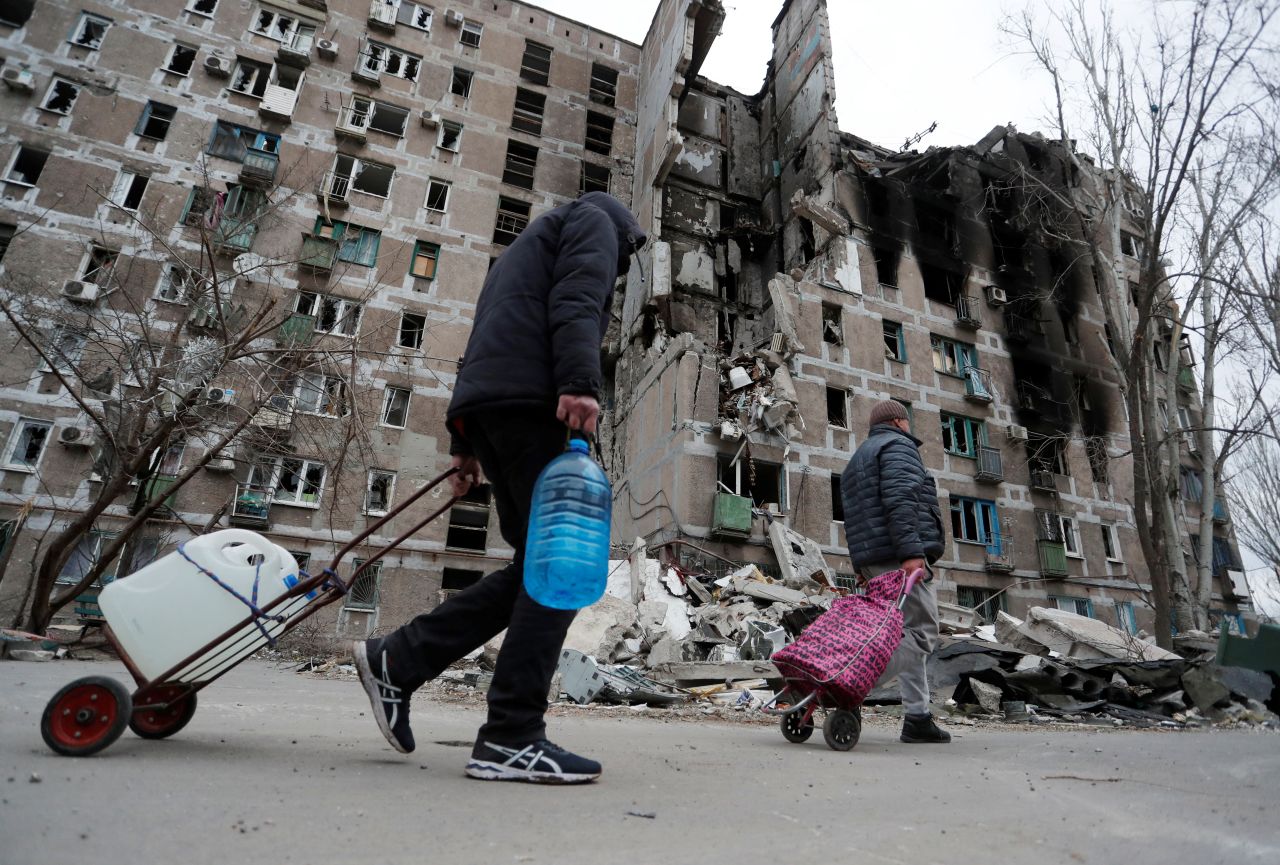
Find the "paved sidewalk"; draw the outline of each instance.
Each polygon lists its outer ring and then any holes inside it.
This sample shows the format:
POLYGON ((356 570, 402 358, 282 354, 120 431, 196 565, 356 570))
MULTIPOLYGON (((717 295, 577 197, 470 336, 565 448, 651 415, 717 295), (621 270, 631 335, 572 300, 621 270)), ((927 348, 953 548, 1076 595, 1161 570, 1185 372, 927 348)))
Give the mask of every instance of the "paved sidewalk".
POLYGON ((1274 863, 1280 860, 1280 838, 1272 815, 1280 795, 1280 737, 1264 732, 1158 732, 957 728, 950 746, 907 746, 896 742, 896 728, 869 725, 856 749, 843 755, 826 749, 819 733, 804 746, 787 744, 775 728, 647 717, 576 715, 552 719, 552 739, 603 760, 603 781, 576 789, 476 782, 462 776, 468 746, 483 716, 477 708, 415 700, 412 716, 420 750, 402 757, 383 742, 355 682, 314 679, 263 663, 247 663, 204 692, 192 724, 168 741, 145 741, 129 733, 95 758, 56 757, 43 744, 37 726, 46 701, 63 684, 90 673, 126 676, 119 664, 60 661, 48 663, 0 662, 0 865, 107 865, 298 862, 325 865, 564 863, 663 865, 824 861, 921 865, 929 863, 1274 863))

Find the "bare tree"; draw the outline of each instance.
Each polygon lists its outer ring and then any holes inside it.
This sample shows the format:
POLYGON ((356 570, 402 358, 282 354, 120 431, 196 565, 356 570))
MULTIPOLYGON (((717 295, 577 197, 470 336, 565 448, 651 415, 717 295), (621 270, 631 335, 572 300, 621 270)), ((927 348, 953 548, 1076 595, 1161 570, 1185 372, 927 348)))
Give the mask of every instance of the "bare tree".
MULTIPOLYGON (((1101 184, 1083 183, 1071 191, 1055 190, 1087 229, 1084 238, 1105 313, 1114 361, 1129 419, 1134 475, 1134 513, 1152 584, 1158 642, 1171 646, 1171 624, 1182 630, 1205 626, 1209 575, 1190 576, 1182 543, 1185 523, 1180 435, 1171 435, 1167 411, 1179 404, 1179 392, 1198 389, 1189 354, 1181 350, 1189 323, 1197 323, 1203 348, 1201 404, 1209 409, 1195 433, 1204 461, 1202 520, 1210 520, 1223 459, 1240 436, 1233 425, 1225 441, 1219 439, 1215 366, 1220 340, 1232 331, 1220 262, 1231 227, 1260 203, 1243 190, 1270 190, 1269 165, 1229 160, 1240 141, 1256 141, 1270 131, 1274 90, 1259 72, 1270 56, 1273 22, 1280 4, 1271 0, 1193 0, 1153 5, 1147 43, 1121 29, 1106 1, 1095 7, 1083 0, 1066 0, 1051 7, 1044 22, 1031 12, 1005 22, 1004 28, 1054 80, 1061 140, 1085 153, 1097 167, 1101 184), (1190 253, 1186 268, 1176 269, 1169 255, 1185 243, 1190 253), (1132 275, 1125 256, 1137 259, 1132 275)), ((1202 532, 1201 545, 1211 543, 1211 532, 1202 532)))

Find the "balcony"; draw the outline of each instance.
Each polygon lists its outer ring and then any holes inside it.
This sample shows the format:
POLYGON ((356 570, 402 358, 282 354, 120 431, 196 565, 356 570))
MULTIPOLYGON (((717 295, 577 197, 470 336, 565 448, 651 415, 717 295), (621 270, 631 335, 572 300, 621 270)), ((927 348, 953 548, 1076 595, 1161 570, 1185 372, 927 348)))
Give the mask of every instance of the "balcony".
POLYGON ((337 259, 338 245, 334 239, 315 235, 304 232, 301 251, 298 263, 300 267, 304 267, 317 271, 326 272, 331 271, 337 259))
POLYGON ((972 402, 985 404, 992 403, 994 396, 994 390, 990 371, 976 367, 971 366, 964 368, 965 390, 965 398, 972 402))
POLYGON ((292 113, 297 103, 298 91, 293 89, 277 85, 267 85, 259 105, 259 113, 266 117, 286 122, 290 122, 292 118, 292 113))
POLYGON ((270 523, 269 518, 273 494, 269 488, 239 483, 228 519, 229 525, 250 528, 267 528, 270 523))
POLYGON ((1033 332, 1032 321, 1025 316, 1017 314, 1007 309, 1003 313, 1005 329, 1005 338, 1007 342, 1017 344, 1025 344, 1031 339, 1033 332))
POLYGON ((1001 483, 1004 479, 1001 452, 998 448, 980 444, 977 448, 977 464, 975 476, 976 481, 987 483, 1001 483))
POLYGON ((276 337, 277 343, 290 347, 295 347, 309 345, 314 335, 315 323, 315 316, 294 313, 277 328, 276 337))
POLYGON ((341 107, 335 129, 337 135, 362 143, 366 141, 371 108, 357 106, 353 104, 341 107))
POLYGON ((368 17, 368 24, 372 27, 379 28, 393 32, 396 28, 397 5, 380 0, 373 0, 370 5, 368 17))
POLYGON ((278 394, 273 396, 257 411, 252 420, 252 424, 260 429, 273 430, 290 430, 293 424, 295 399, 292 395, 278 394))
POLYGON ((990 573, 1008 573, 1014 570, 1012 539, 999 536, 994 536, 987 545, 985 560, 985 570, 990 573))
POLYGON ((1068 576, 1065 546, 1064 542, 1040 539, 1037 543, 1039 559, 1039 567, 1041 576, 1045 578, 1062 578, 1068 576))
POLYGON ((1035 490, 1057 494, 1058 491, 1056 479, 1056 475, 1052 470, 1032 468, 1030 472, 1030 486, 1035 490))
POLYGON ((326 207, 346 207, 350 187, 351 177, 330 172, 324 175, 317 190, 317 196, 326 207))
POLYGON ((1193 370, 1185 365, 1179 368, 1177 376, 1177 384, 1179 388, 1185 391, 1191 392, 1195 391, 1197 386, 1195 376, 1193 370))
POLYGON ((1212 519, 1214 523, 1221 525, 1227 524, 1230 520, 1225 504, 1221 498, 1215 497, 1214 502, 1212 519))
POLYGON ((235 255, 250 251, 255 237, 257 228, 256 224, 242 221, 237 219, 224 217, 214 232, 213 239, 213 245, 216 250, 235 255))
POLYGON ((163 497, 162 508, 173 511, 175 496, 167 493, 176 481, 176 475, 158 474, 151 477, 147 483, 145 493, 145 502, 149 504, 159 498, 163 497))
POLYGON ((751 498, 718 491, 714 496, 712 530, 713 535, 742 538, 750 537, 752 525, 752 502, 751 498))
POLYGON ((239 177, 241 183, 252 186, 270 186, 275 182, 279 161, 278 154, 253 148, 247 148, 242 162, 239 177))
POLYGON ((981 326, 980 307, 976 298, 970 295, 961 294, 956 297, 955 305, 956 313, 956 322, 958 326, 976 330, 981 326))
POLYGON ((314 42, 314 35, 309 32, 303 33, 299 32, 294 34, 289 40, 281 43, 277 55, 277 61, 283 64, 304 69, 310 65, 311 59, 311 52, 314 42))

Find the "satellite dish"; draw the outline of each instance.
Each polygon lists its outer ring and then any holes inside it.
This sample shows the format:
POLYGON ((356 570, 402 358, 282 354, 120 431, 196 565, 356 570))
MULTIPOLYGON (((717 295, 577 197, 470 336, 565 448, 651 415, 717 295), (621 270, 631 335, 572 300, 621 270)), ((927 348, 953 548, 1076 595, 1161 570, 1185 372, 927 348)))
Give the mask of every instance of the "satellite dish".
POLYGON ((266 257, 252 252, 248 252, 237 256, 234 260, 234 267, 238 276, 264 267, 270 263, 266 257))

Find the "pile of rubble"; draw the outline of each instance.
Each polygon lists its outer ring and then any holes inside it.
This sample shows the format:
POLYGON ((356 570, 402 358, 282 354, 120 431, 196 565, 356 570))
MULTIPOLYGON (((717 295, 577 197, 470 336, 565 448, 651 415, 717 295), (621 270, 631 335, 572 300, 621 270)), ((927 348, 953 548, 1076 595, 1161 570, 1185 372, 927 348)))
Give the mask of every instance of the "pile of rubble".
POLYGON ((780 333, 774 338, 780 350, 766 349, 721 360, 723 374, 719 410, 721 439, 736 441, 753 432, 773 433, 789 441, 798 440, 806 427, 798 409, 798 397, 784 353, 785 341, 780 333))

